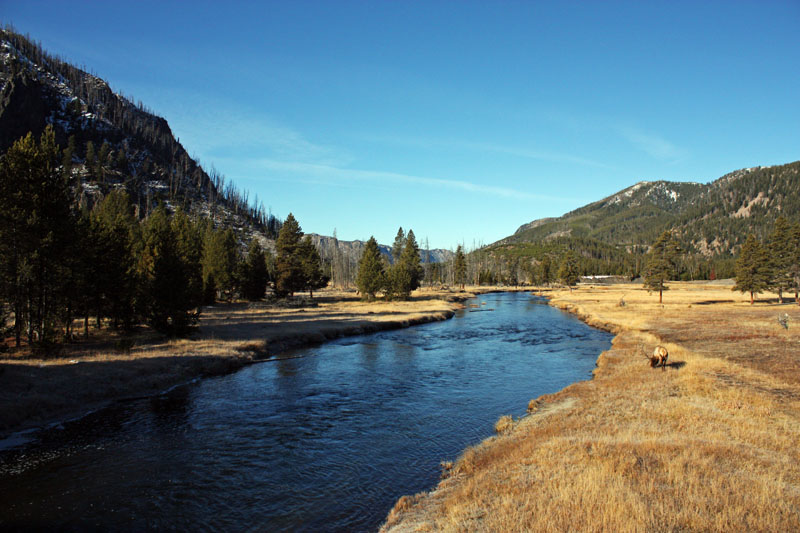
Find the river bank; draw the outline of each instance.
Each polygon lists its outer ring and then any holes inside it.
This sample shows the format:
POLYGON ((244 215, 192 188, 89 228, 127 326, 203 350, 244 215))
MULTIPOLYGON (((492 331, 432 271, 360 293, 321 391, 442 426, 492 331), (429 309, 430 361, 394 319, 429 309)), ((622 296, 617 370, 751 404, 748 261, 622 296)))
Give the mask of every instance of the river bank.
MULTIPOLYGON (((249 364, 274 360, 287 350, 321 343, 331 339, 403 327, 451 318, 464 300, 475 296, 475 292, 452 290, 416 290, 410 302, 361 302, 354 292, 325 290, 316 293, 313 299, 306 298, 290 304, 265 302, 220 304, 204 308, 198 330, 186 339, 170 339, 144 328, 134 335, 121 337, 107 330, 92 333, 90 340, 64 346, 61 352, 44 357, 34 357, 24 354, 5 354, 0 361, 0 442, 10 446, 24 439, 20 434, 79 417, 115 402, 155 395, 202 377, 229 373, 249 364)), ((480 292, 490 292, 496 288, 481 288, 480 292)))
POLYGON ((401 498, 388 516, 383 531, 528 530, 723 530, 784 531, 800 529, 800 373, 797 356, 800 351, 800 308, 796 305, 762 301, 751 307, 747 298, 720 284, 674 283, 660 306, 657 297, 635 285, 584 287, 574 291, 554 291, 549 294, 552 305, 576 314, 589 324, 616 333, 612 348, 599 356, 593 378, 531 401, 529 415, 513 423, 501 433, 465 451, 453 465, 446 465, 442 481, 433 491, 401 498), (663 369, 651 369, 646 357, 658 343, 670 349, 669 364, 663 369), (790 329, 784 329, 776 318, 788 314, 790 329))

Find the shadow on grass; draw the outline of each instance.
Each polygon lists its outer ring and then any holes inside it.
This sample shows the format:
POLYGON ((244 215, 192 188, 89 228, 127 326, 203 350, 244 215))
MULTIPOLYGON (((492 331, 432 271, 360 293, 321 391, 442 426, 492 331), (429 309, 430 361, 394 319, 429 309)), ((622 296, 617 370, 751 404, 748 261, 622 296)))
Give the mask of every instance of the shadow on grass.
POLYGON ((694 305, 711 305, 718 304, 731 303, 735 303, 735 300, 731 299, 726 299, 722 300, 709 300, 694 302, 694 305))

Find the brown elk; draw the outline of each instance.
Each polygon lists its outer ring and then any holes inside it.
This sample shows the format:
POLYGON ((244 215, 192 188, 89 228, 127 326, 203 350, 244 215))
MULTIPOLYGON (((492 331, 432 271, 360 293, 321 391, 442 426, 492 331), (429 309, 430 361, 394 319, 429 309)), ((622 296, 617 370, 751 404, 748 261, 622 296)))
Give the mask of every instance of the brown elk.
POLYGON ((665 347, 659 345, 655 347, 653 354, 650 358, 650 365, 654 368, 660 366, 663 368, 666 366, 669 353, 665 347))

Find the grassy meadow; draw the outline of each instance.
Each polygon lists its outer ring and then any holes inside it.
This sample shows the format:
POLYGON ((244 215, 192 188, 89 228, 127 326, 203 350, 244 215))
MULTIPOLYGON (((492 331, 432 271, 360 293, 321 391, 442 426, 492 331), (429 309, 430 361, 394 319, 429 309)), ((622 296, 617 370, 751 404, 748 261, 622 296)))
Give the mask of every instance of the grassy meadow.
POLYGON ((800 307, 792 300, 778 306, 776 295, 765 295, 751 307, 748 296, 731 290, 731 284, 713 283, 671 283, 662 305, 640 285, 591 286, 547 292, 553 305, 575 313, 591 324, 616 333, 612 348, 599 356, 593 379, 531 401, 528 415, 512 422, 502 416, 495 427, 498 435, 466 450, 456 462, 443 465, 443 481, 432 492, 400 498, 388 517, 383 531, 518 531, 522 530, 639 531, 718 530, 733 531, 800 531, 800 307), (670 350, 665 368, 651 368, 647 357, 658 344, 670 350), (786 313, 789 317, 787 330, 777 320, 786 313))

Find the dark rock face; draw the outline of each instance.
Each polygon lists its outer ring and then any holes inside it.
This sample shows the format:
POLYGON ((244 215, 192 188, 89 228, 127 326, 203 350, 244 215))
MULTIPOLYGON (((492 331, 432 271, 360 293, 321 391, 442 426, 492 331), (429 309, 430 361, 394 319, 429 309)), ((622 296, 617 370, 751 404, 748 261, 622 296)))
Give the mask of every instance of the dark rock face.
POLYGON ((5 152, 16 140, 30 132, 37 136, 44 130, 51 105, 40 83, 24 74, 17 74, 4 86, 0 96, 0 152, 5 152))

